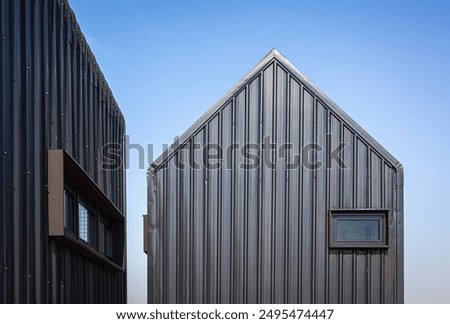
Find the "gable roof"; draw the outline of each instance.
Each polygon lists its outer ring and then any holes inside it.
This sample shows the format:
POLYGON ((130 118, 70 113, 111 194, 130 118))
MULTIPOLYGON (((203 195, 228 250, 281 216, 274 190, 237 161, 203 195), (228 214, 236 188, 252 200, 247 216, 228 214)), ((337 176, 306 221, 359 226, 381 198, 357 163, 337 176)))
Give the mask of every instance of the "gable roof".
POLYGON ((164 163, 193 136, 231 99, 234 96, 247 84, 268 65, 275 61, 286 69, 302 83, 308 90, 321 99, 326 106, 338 116, 363 139, 371 144, 369 145, 380 154, 399 171, 402 171, 402 166, 398 160, 394 158, 391 154, 360 126, 333 101, 323 92, 316 86, 276 49, 273 49, 258 63, 240 80, 206 112, 186 131, 179 137, 177 142, 173 144, 154 160, 149 169, 154 170, 158 169, 164 163))

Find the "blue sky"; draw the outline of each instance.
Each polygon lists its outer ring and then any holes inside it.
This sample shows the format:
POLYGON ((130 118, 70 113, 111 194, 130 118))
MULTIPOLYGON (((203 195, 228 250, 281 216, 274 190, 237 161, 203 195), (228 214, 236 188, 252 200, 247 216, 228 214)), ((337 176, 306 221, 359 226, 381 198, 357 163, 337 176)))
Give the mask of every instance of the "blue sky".
MULTIPOLYGON (((154 146, 154 158, 159 155, 163 143, 171 143, 176 135, 180 135, 223 95, 271 49, 276 48, 302 72, 398 159, 405 168, 405 303, 450 303, 450 221, 448 204, 450 197, 450 111, 450 1, 444 1, 256 1, 225 1, 69 0, 80 25, 125 116, 131 143, 154 146)), ((142 214, 146 213, 146 169, 140 169, 136 150, 130 152, 130 164, 127 172, 129 303, 146 303, 146 258, 142 250, 142 214)))

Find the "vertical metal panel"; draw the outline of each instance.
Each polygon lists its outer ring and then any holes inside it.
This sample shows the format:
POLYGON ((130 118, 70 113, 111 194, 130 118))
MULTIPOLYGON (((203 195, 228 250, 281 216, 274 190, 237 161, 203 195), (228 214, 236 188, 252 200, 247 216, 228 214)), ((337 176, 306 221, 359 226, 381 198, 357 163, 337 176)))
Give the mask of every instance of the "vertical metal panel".
MULTIPOLYGON (((246 195, 248 191, 246 186, 247 184, 245 171, 241 165, 244 161, 240 150, 234 151, 233 161, 234 201, 235 201, 233 213, 234 223, 234 228, 232 228, 233 238, 233 264, 234 268, 233 289, 234 294, 233 301, 237 303, 244 303, 244 295, 245 283, 244 279, 245 265, 244 259, 246 255, 245 243, 247 235, 244 234, 246 225, 247 212, 246 207, 247 199, 246 195)), ((247 129, 246 122, 247 116, 246 87, 236 97, 235 103, 234 140, 235 143, 246 143, 245 133, 247 129)))
MULTIPOLYGON (((347 179, 343 177, 341 168, 338 168, 335 161, 331 159, 332 150, 340 144, 342 140, 342 129, 340 120, 333 114, 329 111, 329 128, 328 132, 330 146, 328 152, 329 168, 327 176, 328 180, 327 193, 328 191, 328 207, 332 209, 337 209, 346 204, 342 202, 343 190, 343 183, 347 179)), ((342 288, 342 262, 341 264, 342 256, 341 251, 335 250, 330 250, 328 258, 329 262, 327 270, 328 272, 328 287, 327 303, 337 303, 342 302, 341 296, 342 288)), ((345 158, 345 152, 341 155, 344 161, 348 165, 349 158, 345 158)), ((345 140, 344 143, 349 144, 345 140)))
MULTIPOLYGON (((300 196, 301 208, 300 216, 301 220, 301 230, 299 234, 301 235, 301 256, 300 260, 301 266, 301 290, 300 303, 312 303, 312 241, 313 237, 312 233, 313 211, 313 207, 312 203, 313 197, 313 170, 308 167, 301 167, 302 176, 301 185, 301 192, 300 196)), ((302 121, 302 139, 301 144, 303 148, 307 147, 314 142, 313 134, 315 129, 314 118, 314 99, 309 91, 303 88, 303 106, 300 108, 303 116, 302 121)), ((302 157, 303 162, 309 163, 309 161, 313 161, 312 155, 310 150, 304 150, 302 157)))
MULTIPOLYGON (((286 289, 285 282, 285 256, 286 248, 285 244, 286 234, 285 236, 286 208, 286 169, 285 156, 276 155, 276 168, 273 175, 276 179, 273 187, 274 205, 274 214, 273 233, 274 237, 273 248, 273 276, 274 302, 280 304, 285 302, 285 293, 286 289)), ((277 143, 277 147, 286 142, 287 104, 287 74, 280 66, 276 65, 276 87, 274 91, 276 97, 274 111, 275 118, 274 123, 274 133, 273 142, 277 143)))
MULTIPOLYGON (((167 237, 167 258, 166 256, 167 264, 167 276, 174 279, 167 282, 167 294, 173 298, 170 302, 175 303, 177 294, 176 288, 177 286, 177 254, 171 253, 168 251, 176 251, 177 241, 178 236, 177 227, 176 228, 178 216, 176 208, 177 202, 177 196, 178 192, 175 187, 167 186, 168 189, 167 194, 167 212, 168 216, 166 220, 167 231, 166 229, 167 237)), ((177 183, 177 171, 172 162, 167 169, 167 183, 177 183)))
POLYGON ((157 212, 156 205, 156 198, 154 193, 156 189, 156 176, 153 169, 150 168, 148 178, 148 212, 146 217, 148 217, 148 230, 143 232, 148 234, 147 238, 148 242, 148 269, 147 267, 148 275, 148 303, 155 303, 155 297, 158 291, 157 286, 156 279, 156 256, 157 252, 156 241, 158 239, 156 229, 156 218, 155 216, 157 212))
MULTIPOLYGON (((220 268, 219 277, 220 275, 219 296, 219 302, 226 303, 232 303, 231 288, 231 276, 232 270, 231 249, 230 251, 232 232, 232 184, 232 173, 231 169, 232 155, 229 150, 223 150, 223 160, 226 166, 221 169, 222 173, 221 188, 220 187, 221 195, 220 240, 220 248, 219 252, 220 268)), ((233 130, 233 120, 232 109, 233 105, 230 101, 222 111, 220 120, 222 123, 221 131, 222 129, 222 147, 229 147, 233 142, 232 134, 233 130)))
MULTIPOLYGON (((287 266, 286 277, 287 293, 286 300, 296 300, 299 293, 299 289, 298 285, 299 281, 298 275, 300 271, 298 258, 300 246, 300 238, 298 234, 300 224, 299 219, 299 211, 301 207, 299 200, 299 184, 300 169, 296 167, 287 170, 287 208, 286 212, 287 222, 286 227, 287 243, 287 266)), ((301 86, 295 79, 289 76, 289 101, 288 116, 289 120, 287 132, 287 143, 292 143, 292 150, 289 151, 288 160, 290 164, 300 163, 299 155, 301 151, 299 139, 301 129, 295 126, 301 124, 300 116, 301 86)))
POLYGON ((404 303, 404 289, 403 291, 404 283, 404 232, 404 198, 403 193, 404 179, 403 168, 401 164, 398 164, 396 170, 397 168, 396 176, 396 180, 394 188, 395 192, 394 210, 395 218, 393 221, 397 224, 396 228, 396 232, 391 235, 395 238, 395 243, 397 247, 396 252, 396 260, 394 261, 397 267, 395 267, 396 287, 401 287, 401 289, 396 289, 396 296, 395 301, 399 303, 404 303))
POLYGON ((347 166, 343 168, 339 168, 340 173, 343 180, 339 181, 341 188, 340 187, 341 193, 340 197, 341 199, 341 205, 337 207, 346 208, 352 208, 356 207, 355 196, 356 181, 355 180, 355 171, 357 167, 355 154, 356 154, 355 139, 355 134, 346 126, 342 126, 342 123, 340 121, 341 129, 341 136, 339 140, 346 146, 343 150, 342 155, 343 163, 347 166))
MULTIPOLYGON (((193 171, 193 193, 192 218, 193 258, 193 298, 192 302, 197 303, 201 303, 205 302, 204 298, 205 260, 204 248, 206 248, 204 243, 205 227, 205 218, 204 207, 206 198, 204 187, 205 168, 200 167, 193 171)), ((199 133, 194 136, 193 143, 193 147, 197 146, 202 147, 204 143, 204 139, 205 129, 202 129, 199 133)), ((200 149, 193 150, 193 161, 200 166, 202 163, 202 153, 200 149)), ((174 251, 166 250, 166 257, 174 251)), ((169 303, 173 297, 169 295, 166 298, 169 303)), ((170 190, 171 188, 170 183, 166 182, 165 184, 170 190)), ((172 278, 168 277, 169 282, 172 278)))
MULTIPOLYGON (((185 150, 179 151, 180 161, 185 167, 181 169, 179 174, 180 178, 180 183, 178 196, 179 198, 179 204, 180 230, 181 234, 178 241, 180 251, 182 250, 185 243, 190 241, 191 230, 190 226, 191 224, 190 219, 191 201, 190 196, 182 193, 191 192, 189 160, 189 155, 185 150)), ((179 274, 180 277, 178 281, 179 285, 178 299, 177 302, 189 300, 190 292, 190 281, 186 282, 186 278, 189 278, 192 272, 190 266, 191 250, 189 246, 185 253, 179 253, 179 255, 182 260, 180 263, 179 274)))
POLYGON ((47 209, 47 166, 46 153, 48 149, 64 149, 76 160, 116 206, 124 213, 125 207, 124 166, 112 171, 100 171, 102 160, 101 150, 105 143, 122 143, 124 132, 124 119, 67 2, 63 0, 3 0, 0 5, 1 37, 0 59, 1 63, 0 164, 0 303, 35 303, 64 302, 68 303, 107 302, 121 303, 126 301, 126 275, 122 273, 112 273, 48 238, 47 209))
POLYGON ((318 146, 322 148, 317 151, 316 161, 321 163, 315 171, 315 182, 316 184, 314 206, 314 218, 315 222, 314 231, 315 236, 314 243, 314 273, 315 273, 313 290, 316 292, 313 298, 313 303, 325 303, 327 281, 326 270, 328 267, 328 238, 325 230, 327 223, 327 188, 326 183, 328 166, 327 155, 328 148, 327 144, 328 122, 328 112, 320 102, 316 100, 316 137, 315 141, 318 146))
MULTIPOLYGON (((258 299, 260 303, 273 303, 273 279, 272 275, 273 253, 273 237, 272 233, 273 225, 273 168, 261 167, 261 175, 262 189, 260 198, 261 202, 261 224, 262 222, 260 244, 261 266, 260 293, 258 299)), ((259 140, 264 142, 270 146, 273 142, 273 132, 274 96, 273 92, 274 84, 274 64, 270 64, 264 71, 262 82, 263 86, 262 94, 263 98, 262 115, 262 138, 259 140)), ((263 161, 271 166, 273 165, 274 157, 273 151, 264 147, 262 154, 263 161)))
MULTIPOLYGON (((219 239, 218 230, 219 229, 218 222, 219 210, 218 206, 219 192, 219 180, 220 173, 219 168, 214 166, 209 170, 207 172, 207 177, 206 182, 208 199, 206 215, 210 216, 206 218, 207 226, 206 232, 207 240, 207 249, 210 253, 207 258, 206 273, 207 271, 205 284, 206 286, 206 300, 212 303, 217 303, 218 271, 218 237, 219 239)), ((208 125, 208 136, 207 143, 219 143, 219 125, 218 118, 214 118, 208 125)), ((216 146, 209 148, 206 154, 211 154, 215 156, 218 152, 216 146)), ((212 160, 211 163, 213 165, 218 162, 212 160)), ((179 191, 179 195, 183 195, 183 191, 179 191)), ((183 277, 179 277, 178 280, 183 281, 183 277)))
MULTIPOLYGON (((247 256, 246 260, 247 264, 247 272, 244 280, 246 283, 246 303, 257 303, 259 274, 259 252, 258 241, 260 234, 259 228, 260 224, 260 207, 259 200, 260 184, 259 179, 260 167, 252 164, 247 171, 248 181, 247 198, 247 215, 248 219, 247 224, 247 250, 246 248, 247 256)), ((260 102, 261 93, 260 88, 261 86, 260 75, 248 85, 248 115, 247 126, 252 121, 256 121, 254 122, 255 127, 247 128, 248 135, 247 139, 249 143, 255 143, 259 142, 260 130, 260 102)), ((249 148, 250 152, 260 157, 260 148, 253 147, 249 148)))
POLYGON ((276 53, 264 60, 182 137, 181 145, 166 157, 157 159, 154 166, 156 190, 149 190, 149 201, 157 202, 153 214, 156 220, 154 240, 157 261, 149 257, 149 269, 155 269, 158 283, 149 285, 149 302, 280 303, 402 303, 402 251, 397 251, 402 243, 402 228, 403 216, 401 175, 396 160, 285 60, 276 53), (332 249, 328 247, 327 217, 330 209, 356 209, 389 208, 389 249, 332 249), (180 155, 183 160, 195 161, 199 165, 205 162, 205 155, 194 146, 201 146, 218 143, 222 149, 219 156, 224 165, 217 171, 203 167, 172 172, 173 162, 180 155), (257 145, 253 153, 261 163, 256 168, 242 167, 247 158, 238 150, 248 143, 257 145), (176 276, 163 267, 175 254, 179 260, 176 276), (178 219, 177 245, 170 243, 174 232, 166 225, 178 219), (289 151, 273 150, 285 144, 293 144, 289 151), (176 291, 164 288, 171 282, 178 282, 176 291), (341 155, 344 167, 336 157, 342 143, 341 155), (298 168, 287 167, 297 159, 298 168))

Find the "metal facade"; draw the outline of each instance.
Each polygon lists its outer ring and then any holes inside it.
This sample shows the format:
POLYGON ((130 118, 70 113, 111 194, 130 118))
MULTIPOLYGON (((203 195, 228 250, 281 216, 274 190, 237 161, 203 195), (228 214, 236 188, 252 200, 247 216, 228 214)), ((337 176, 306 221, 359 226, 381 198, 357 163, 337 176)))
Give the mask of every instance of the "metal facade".
POLYGON ((123 167, 112 171, 101 169, 102 156, 101 149, 105 143, 122 143, 125 128, 124 119, 67 2, 63 0, 2 0, 0 6, 1 32, 0 135, 0 303, 126 303, 126 274, 122 271, 111 271, 97 264, 50 238, 48 234, 47 163, 47 153, 49 149, 64 149, 81 167, 120 211, 125 214, 125 183, 123 167))
POLYGON ((148 261, 148 303, 403 303, 403 171, 398 161, 394 158, 281 55, 274 49, 226 95, 216 104, 167 151, 155 161, 149 171, 148 212, 146 234, 148 261), (327 222, 329 211, 336 209, 388 209, 388 249, 330 249, 328 243, 327 222), (213 143, 224 148, 235 142, 240 147, 248 142, 260 144, 253 153, 261 160, 267 159, 274 162, 273 167, 242 168, 243 156, 236 150, 223 150, 215 157, 224 164, 218 169, 204 167, 205 155, 196 148, 213 143), (304 146, 313 143, 324 149, 313 150, 307 162, 323 162, 322 167, 312 168, 301 166, 290 170, 287 165, 304 146), (291 142, 293 146, 286 156, 278 156, 277 152, 264 149, 262 145, 267 135, 278 146, 291 142), (340 154, 346 167, 339 167, 333 159, 333 151, 341 143, 347 144, 340 154), (180 167, 180 163, 191 164, 198 163, 201 167, 180 167))

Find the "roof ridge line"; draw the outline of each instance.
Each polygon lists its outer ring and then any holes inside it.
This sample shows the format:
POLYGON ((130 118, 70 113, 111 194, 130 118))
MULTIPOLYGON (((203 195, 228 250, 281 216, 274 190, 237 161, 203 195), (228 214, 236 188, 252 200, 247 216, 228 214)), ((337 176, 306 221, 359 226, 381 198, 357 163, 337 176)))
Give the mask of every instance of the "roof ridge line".
POLYGON ((374 149, 385 156, 385 158, 394 166, 400 162, 393 156, 366 131, 330 98, 293 65, 288 59, 275 48, 273 48, 248 72, 237 82, 199 118, 196 122, 189 127, 182 135, 175 137, 175 141, 152 162, 150 167, 154 169, 158 169, 160 165, 168 159, 196 133, 211 117, 245 85, 259 73, 263 70, 263 68, 274 60, 288 70, 289 73, 297 78, 304 86, 321 100, 329 109, 335 113, 359 135, 364 141, 369 142, 374 149))

